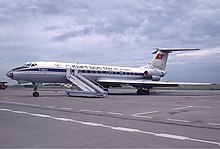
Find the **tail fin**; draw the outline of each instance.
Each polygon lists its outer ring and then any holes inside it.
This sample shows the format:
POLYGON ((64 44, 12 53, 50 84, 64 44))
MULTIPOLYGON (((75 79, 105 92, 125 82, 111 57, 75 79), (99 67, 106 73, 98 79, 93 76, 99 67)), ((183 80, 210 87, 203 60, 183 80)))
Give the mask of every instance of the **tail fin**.
POLYGON ((168 59, 169 53, 177 51, 186 51, 199 50, 201 49, 191 48, 156 48, 156 51, 152 53, 155 54, 154 58, 152 59, 150 63, 146 66, 144 67, 147 68, 161 70, 165 70, 166 64, 168 59))

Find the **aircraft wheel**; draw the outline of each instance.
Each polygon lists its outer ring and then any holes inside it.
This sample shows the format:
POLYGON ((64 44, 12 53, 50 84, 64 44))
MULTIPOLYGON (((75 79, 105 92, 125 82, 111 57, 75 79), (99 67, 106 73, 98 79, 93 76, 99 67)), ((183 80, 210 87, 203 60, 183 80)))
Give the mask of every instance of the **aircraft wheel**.
POLYGON ((137 95, 142 95, 142 89, 138 89, 137 91, 137 95))
POLYGON ((137 95, 149 95, 149 89, 144 90, 142 89, 138 89, 137 91, 137 95))
POLYGON ((39 92, 35 91, 37 92, 33 92, 33 97, 39 97, 39 92))
POLYGON ((144 90, 144 95, 149 95, 150 94, 150 90, 148 89, 146 90, 144 90))

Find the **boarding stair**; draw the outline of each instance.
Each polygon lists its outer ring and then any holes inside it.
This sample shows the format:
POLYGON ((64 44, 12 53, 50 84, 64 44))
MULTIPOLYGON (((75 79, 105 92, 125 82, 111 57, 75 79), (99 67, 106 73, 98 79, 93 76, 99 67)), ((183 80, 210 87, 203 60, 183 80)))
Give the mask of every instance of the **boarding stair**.
POLYGON ((85 76, 84 76, 80 73, 77 72, 79 71, 75 69, 73 73, 73 69, 72 71, 71 66, 66 66, 66 78, 72 83, 81 89, 82 90, 74 90, 70 89, 65 92, 70 96, 90 97, 106 97, 108 94, 108 92, 104 91, 101 85, 89 78, 85 76))

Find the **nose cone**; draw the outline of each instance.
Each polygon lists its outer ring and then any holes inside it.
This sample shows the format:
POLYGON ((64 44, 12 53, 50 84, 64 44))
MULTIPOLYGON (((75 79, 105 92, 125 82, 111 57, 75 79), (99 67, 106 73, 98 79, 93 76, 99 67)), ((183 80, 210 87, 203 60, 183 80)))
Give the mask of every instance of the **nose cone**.
POLYGON ((6 73, 6 76, 10 78, 13 78, 13 73, 14 72, 10 71, 6 73))

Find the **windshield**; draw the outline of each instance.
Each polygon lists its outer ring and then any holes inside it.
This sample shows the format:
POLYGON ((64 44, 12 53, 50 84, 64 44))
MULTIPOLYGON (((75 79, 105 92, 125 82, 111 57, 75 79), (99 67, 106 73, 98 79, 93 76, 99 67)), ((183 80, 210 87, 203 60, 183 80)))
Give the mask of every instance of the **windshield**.
POLYGON ((37 65, 36 63, 25 63, 23 66, 14 68, 13 70, 12 68, 13 71, 25 68, 28 68, 33 67, 37 65))
POLYGON ((27 63, 22 66, 24 67, 33 67, 37 65, 36 63, 27 63))
POLYGON ((22 66, 24 67, 30 67, 31 65, 31 63, 27 63, 22 66))

